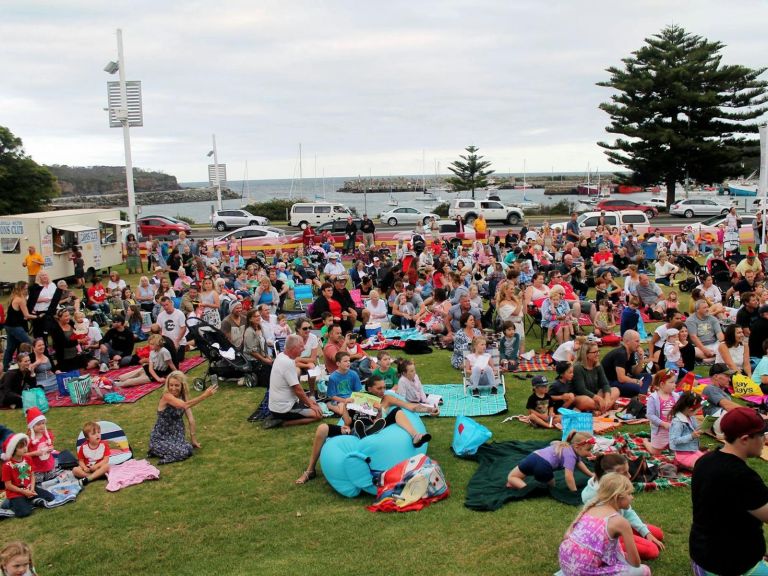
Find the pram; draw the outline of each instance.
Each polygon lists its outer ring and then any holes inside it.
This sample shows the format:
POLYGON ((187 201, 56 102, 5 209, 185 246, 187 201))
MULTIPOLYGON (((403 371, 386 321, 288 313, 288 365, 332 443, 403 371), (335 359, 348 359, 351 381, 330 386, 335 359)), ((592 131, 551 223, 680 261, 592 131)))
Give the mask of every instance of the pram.
POLYGON ((194 389, 201 391, 206 389, 213 374, 218 378, 230 380, 238 380, 243 377, 246 387, 253 387, 258 385, 258 377, 256 371, 249 360, 229 342, 224 333, 210 324, 198 318, 190 317, 187 321, 187 326, 191 337, 202 354, 208 361, 208 370, 202 378, 195 378, 193 385, 194 389))
POLYGON ((680 268, 688 273, 687 278, 683 280, 679 283, 679 289, 683 292, 691 292, 697 285, 701 284, 704 274, 707 274, 706 269, 699 264, 695 259, 690 256, 681 254, 676 256, 676 263, 680 268))
POLYGON ((319 245, 313 245, 308 249, 307 254, 308 262, 316 269, 322 270, 325 265, 327 261, 327 254, 325 250, 319 245))
POLYGON ((710 274, 712 275, 714 284, 723 292, 725 292, 731 287, 731 278, 728 266, 725 260, 712 258, 708 263, 707 267, 710 274))

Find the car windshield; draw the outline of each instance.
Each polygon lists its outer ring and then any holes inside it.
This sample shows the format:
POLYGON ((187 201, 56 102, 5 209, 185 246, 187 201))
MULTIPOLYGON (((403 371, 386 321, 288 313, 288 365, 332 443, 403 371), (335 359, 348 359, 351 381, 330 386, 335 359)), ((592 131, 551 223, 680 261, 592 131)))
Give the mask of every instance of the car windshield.
POLYGON ((723 216, 719 215, 718 215, 711 217, 702 221, 700 225, 709 226, 715 226, 720 223, 724 221, 724 220, 723 216))

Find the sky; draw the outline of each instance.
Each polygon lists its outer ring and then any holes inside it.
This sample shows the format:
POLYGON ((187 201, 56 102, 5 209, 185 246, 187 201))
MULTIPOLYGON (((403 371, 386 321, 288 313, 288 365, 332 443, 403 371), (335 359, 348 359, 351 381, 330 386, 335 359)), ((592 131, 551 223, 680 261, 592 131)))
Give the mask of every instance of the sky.
POLYGON ((618 64, 666 25, 677 24, 690 32, 725 44, 723 62, 759 68, 768 62, 768 4, 762 0, 632 0, 628 1, 452 0, 390 0, 386 2, 331 0, 160 0, 2 0, 0 8, 0 123, 23 140, 26 151, 40 164, 125 165, 122 130, 107 127, 106 81, 118 79, 102 71, 108 61, 117 59, 116 28, 122 28, 127 80, 142 80, 144 125, 131 130, 133 166, 170 173, 182 182, 206 180, 212 134, 216 135, 219 162, 227 164, 229 180, 249 179, 297 178, 300 142, 304 177, 409 174, 442 172, 469 145, 476 145, 498 172, 584 171, 613 169, 596 143, 607 138, 608 116, 597 108, 612 92, 595 84, 608 79, 606 68, 618 64))

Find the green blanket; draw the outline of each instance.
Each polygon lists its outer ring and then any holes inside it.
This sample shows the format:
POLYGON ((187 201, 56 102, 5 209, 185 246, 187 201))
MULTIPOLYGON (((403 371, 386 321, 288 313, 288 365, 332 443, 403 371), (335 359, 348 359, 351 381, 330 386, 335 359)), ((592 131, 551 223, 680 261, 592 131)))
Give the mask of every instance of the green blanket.
POLYGON ((492 511, 501 508, 506 502, 521 499, 548 495, 563 503, 576 506, 581 505, 581 491, 589 479, 578 470, 574 471, 578 491, 572 492, 566 487, 563 470, 555 472, 555 487, 550 487, 531 478, 526 479, 527 487, 522 490, 513 490, 506 487, 507 474, 526 456, 535 450, 548 446, 548 441, 509 441, 482 445, 474 457, 479 463, 478 469, 468 484, 465 506, 477 511, 492 511))

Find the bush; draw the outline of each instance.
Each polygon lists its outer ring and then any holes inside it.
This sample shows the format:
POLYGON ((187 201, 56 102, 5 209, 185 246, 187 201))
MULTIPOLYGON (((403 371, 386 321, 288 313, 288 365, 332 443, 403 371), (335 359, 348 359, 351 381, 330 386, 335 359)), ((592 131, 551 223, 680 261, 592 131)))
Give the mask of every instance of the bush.
POLYGON ((265 202, 251 204, 243 208, 252 214, 265 217, 272 221, 283 221, 287 220, 292 205, 299 202, 308 202, 308 200, 302 198, 300 199, 275 199, 265 202))
POLYGON ((561 200, 553 205, 542 205, 539 210, 526 210, 526 214, 552 215, 569 215, 573 210, 577 203, 566 200, 561 200))
POLYGON ((177 214, 175 218, 188 224, 192 225, 196 224, 196 222, 193 218, 186 216, 184 216, 177 214))
POLYGON ((450 204, 448 203, 441 203, 431 211, 443 218, 448 217, 448 213, 450 204))

